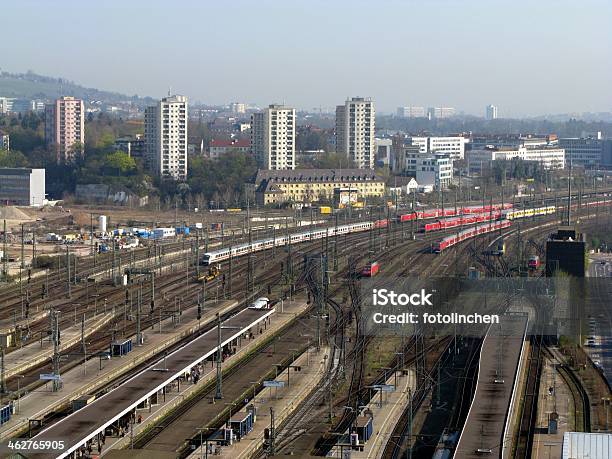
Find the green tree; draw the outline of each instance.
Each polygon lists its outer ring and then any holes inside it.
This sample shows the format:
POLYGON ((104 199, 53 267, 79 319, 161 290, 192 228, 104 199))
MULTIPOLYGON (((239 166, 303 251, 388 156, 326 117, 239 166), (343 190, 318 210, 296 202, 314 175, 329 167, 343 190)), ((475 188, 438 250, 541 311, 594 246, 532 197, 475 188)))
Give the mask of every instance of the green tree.
POLYGON ((26 167, 29 165, 27 157, 19 151, 13 150, 12 151, 0 150, 0 167, 26 167))
POLYGON ((136 169, 136 164, 135 160, 126 153, 121 151, 116 151, 109 154, 104 158, 104 166, 114 172, 118 175, 125 175, 132 172, 136 169))

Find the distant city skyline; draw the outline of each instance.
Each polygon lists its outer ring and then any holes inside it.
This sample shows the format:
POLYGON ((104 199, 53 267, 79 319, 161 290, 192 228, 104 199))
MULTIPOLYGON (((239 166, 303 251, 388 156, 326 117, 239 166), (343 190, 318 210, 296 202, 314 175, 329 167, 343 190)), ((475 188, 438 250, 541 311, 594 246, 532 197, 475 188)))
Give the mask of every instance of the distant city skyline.
POLYGON ((612 95, 608 81, 612 73, 612 62, 606 57, 612 45, 612 32, 607 23, 612 14, 612 3, 602 0, 569 1, 485 0, 425 0, 370 2, 364 0, 325 2, 321 0, 285 3, 270 0, 254 3, 244 0, 227 3, 186 1, 176 4, 161 0, 122 2, 111 0, 99 4, 70 0, 47 1, 25 0, 3 4, 3 36, 16 38, 4 50, 0 68, 12 72, 28 71, 70 79, 85 86, 162 99, 171 87, 174 93, 187 95, 191 101, 219 105, 236 101, 264 106, 280 102, 306 111, 320 107, 330 110, 350 96, 372 97, 379 113, 393 114, 400 106, 453 107, 470 115, 483 116, 483 108, 490 103, 499 107, 502 118, 581 112, 612 112, 612 95), (62 23, 70 24, 70 34, 61 32, 62 23))

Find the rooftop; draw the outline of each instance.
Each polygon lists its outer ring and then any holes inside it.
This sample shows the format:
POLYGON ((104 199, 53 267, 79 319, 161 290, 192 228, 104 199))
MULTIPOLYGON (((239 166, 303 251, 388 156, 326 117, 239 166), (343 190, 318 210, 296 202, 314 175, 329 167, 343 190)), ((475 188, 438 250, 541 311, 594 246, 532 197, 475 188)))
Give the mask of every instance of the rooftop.
POLYGON ((292 182, 296 183, 313 182, 335 182, 358 181, 383 181, 377 175, 375 171, 370 169, 362 169, 352 168, 350 169, 307 169, 285 170, 258 170, 255 180, 255 185, 258 186, 262 181, 277 182, 292 182))
POLYGON ((250 139, 212 139, 210 143, 210 147, 224 147, 228 148, 232 147, 239 148, 248 148, 250 145, 250 139))

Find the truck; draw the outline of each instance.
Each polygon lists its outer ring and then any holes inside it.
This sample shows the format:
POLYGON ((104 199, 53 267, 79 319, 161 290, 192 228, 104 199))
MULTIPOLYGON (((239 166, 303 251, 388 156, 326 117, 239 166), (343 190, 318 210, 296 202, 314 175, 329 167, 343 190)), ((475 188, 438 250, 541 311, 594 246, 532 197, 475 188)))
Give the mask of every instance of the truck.
POLYGON ((153 231, 153 239, 161 239, 169 237, 173 237, 177 234, 175 228, 155 228, 153 231))

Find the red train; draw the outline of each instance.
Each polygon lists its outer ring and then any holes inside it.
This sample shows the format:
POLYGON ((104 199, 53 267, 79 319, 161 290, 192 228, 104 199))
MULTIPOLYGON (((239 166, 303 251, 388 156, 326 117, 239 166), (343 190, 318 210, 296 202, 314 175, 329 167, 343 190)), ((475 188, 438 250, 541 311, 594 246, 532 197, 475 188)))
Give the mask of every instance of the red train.
POLYGON ((424 219, 459 216, 470 214, 482 214, 487 212, 504 210, 513 208, 512 203, 500 204, 459 207, 456 213, 454 207, 442 210, 438 208, 428 209, 400 215, 396 218, 398 222, 402 222, 420 219, 424 219))
POLYGON ((425 224, 423 231, 425 232, 438 231, 444 229, 458 227, 478 223, 487 222, 490 220, 496 220, 500 218, 502 214, 500 210, 495 210, 487 213, 475 214, 468 214, 458 217, 438 220, 434 222, 425 224))
POLYGON ((535 255, 536 256, 531 256, 528 261, 528 267, 530 270, 534 270, 539 268, 541 264, 539 256, 535 255))
POLYGON ((460 231, 459 233, 446 237, 439 241, 434 243, 432 248, 435 253, 439 253, 448 248, 473 237, 511 226, 511 221, 507 220, 501 220, 494 222, 480 225, 460 231))
POLYGON ((380 268, 380 266, 378 262, 372 262, 372 263, 366 266, 362 269, 360 273, 361 277, 374 277, 378 272, 380 268))

